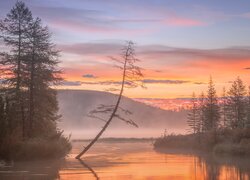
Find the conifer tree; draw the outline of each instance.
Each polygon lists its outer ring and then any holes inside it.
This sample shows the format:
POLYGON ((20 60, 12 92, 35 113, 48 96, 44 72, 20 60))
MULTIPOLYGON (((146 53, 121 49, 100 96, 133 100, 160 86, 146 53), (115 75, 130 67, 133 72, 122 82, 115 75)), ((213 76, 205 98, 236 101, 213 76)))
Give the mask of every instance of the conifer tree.
POLYGON ((231 87, 228 92, 228 103, 227 107, 228 107, 227 117, 230 123, 230 126, 232 129, 237 128, 242 128, 245 126, 246 120, 246 101, 245 97, 247 94, 245 86, 243 82, 240 78, 241 77, 237 77, 235 81, 233 83, 231 87))
POLYGON ((216 90, 211 76, 209 82, 209 83, 206 100, 205 99, 204 114, 204 125, 205 131, 212 131, 210 130, 216 131, 218 127, 219 123, 220 116, 220 112, 218 104, 218 98, 217 100, 216 90))
POLYGON ((57 66, 58 62, 58 52, 55 48, 55 45, 51 41, 51 35, 47 27, 43 27, 42 23, 40 18, 36 18, 31 24, 30 22, 29 30, 27 33, 30 41, 29 45, 27 49, 27 56, 24 62, 26 69, 25 69, 27 76, 25 80, 26 85, 28 90, 28 106, 29 134, 32 132, 40 133, 44 133, 50 128, 54 129, 55 121, 60 117, 57 115, 58 107, 56 97, 56 91, 49 86, 57 84, 61 80, 60 73, 61 73, 57 66))
POLYGON ((192 96, 192 106, 190 112, 188 114, 188 122, 187 120, 188 126, 189 126, 192 133, 195 134, 198 132, 199 132, 199 126, 200 128, 199 119, 199 111, 198 107, 197 100, 195 93, 193 93, 192 96))
POLYGON ((58 59, 58 51, 55 50, 55 46, 51 41, 51 35, 47 27, 43 26, 40 18, 33 19, 30 11, 23 2, 17 0, 17 2, 5 19, 0 22, 0 28, 1 36, 6 46, 10 47, 10 51, 2 53, 1 64, 4 69, 5 84, 9 110, 11 110, 12 115, 8 115, 8 118, 10 130, 14 130, 18 129, 22 131, 23 136, 29 136, 29 137, 49 134, 48 132, 56 132, 56 121, 60 116, 57 115, 58 107, 56 96, 56 91, 50 87, 61 81, 60 72, 57 66, 59 62, 58 59))
MULTIPOLYGON (((25 102, 25 97, 23 80, 23 76, 25 75, 23 70, 24 66, 23 62, 24 62, 25 53, 28 42, 28 37, 27 39, 26 33, 29 24, 32 20, 32 15, 30 11, 22 1, 18 1, 15 5, 7 15, 5 19, 0 21, 0 31, 1 33, 0 38, 2 38, 6 46, 10 48, 9 52, 2 53, 3 57, 1 60, 1 65, 5 66, 5 81, 8 87, 8 92, 9 100, 14 107, 15 111, 16 111, 13 116, 15 116, 13 120, 13 126, 16 125, 15 129, 21 129, 19 128, 21 125, 24 130, 25 123, 25 119, 24 114, 25 116, 24 108, 25 102)), ((24 137, 24 132, 22 132, 22 133, 24 137)))
POLYGON ((200 132, 204 132, 205 128, 204 126, 205 122, 204 109, 205 111, 205 97, 206 99, 204 92, 202 92, 199 98, 199 103, 198 101, 199 107, 199 119, 198 117, 199 121, 199 130, 200 132))

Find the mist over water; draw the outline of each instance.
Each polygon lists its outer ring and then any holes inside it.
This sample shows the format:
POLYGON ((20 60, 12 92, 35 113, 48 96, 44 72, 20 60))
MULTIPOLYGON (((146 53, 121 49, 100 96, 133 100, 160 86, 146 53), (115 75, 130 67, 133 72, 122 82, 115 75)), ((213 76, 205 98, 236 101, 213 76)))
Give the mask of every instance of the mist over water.
MULTIPOLYGON (((102 135, 102 137, 107 138, 107 137, 124 138, 154 138, 162 136, 164 133, 164 128, 153 129, 137 128, 132 127, 128 128, 108 128, 106 132, 102 135)), ((90 139, 95 137, 96 135, 100 130, 100 128, 98 129, 83 129, 84 130, 76 129, 65 130, 64 133, 66 136, 71 135, 72 139, 90 139)), ((173 132, 174 133, 182 133, 185 131, 180 130, 176 129, 178 130, 169 131, 169 133, 173 132)))
MULTIPOLYGON (((174 112, 176 111, 168 111, 160 109, 155 107, 149 106, 144 104, 125 97, 122 97, 121 107, 134 113, 130 116, 124 115, 125 118, 131 119, 138 124, 139 128, 137 128, 127 124, 116 118, 112 121, 106 132, 104 133, 103 137, 157 137, 161 136, 166 129, 168 133, 186 133, 187 126, 186 123, 186 111, 174 112)), ((76 90, 61 90, 58 92, 58 96, 60 111, 61 116, 62 114, 62 119, 58 126, 65 130, 66 135, 72 133, 72 138, 81 139, 85 139, 92 138, 102 127, 105 122, 94 118, 88 117, 89 112, 95 109, 99 104, 107 105, 111 105, 115 103, 117 96, 113 94, 109 93, 96 91, 76 90)), ((105 120, 110 116, 107 114, 102 114, 98 116, 105 120)), ((122 115, 122 111, 118 113, 122 115)))

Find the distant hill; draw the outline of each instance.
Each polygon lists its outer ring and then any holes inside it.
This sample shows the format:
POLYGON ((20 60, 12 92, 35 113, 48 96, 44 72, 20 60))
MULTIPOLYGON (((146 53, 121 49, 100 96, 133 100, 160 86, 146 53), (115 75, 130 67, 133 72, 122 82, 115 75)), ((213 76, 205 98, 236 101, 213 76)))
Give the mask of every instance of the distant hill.
MULTIPOLYGON (((109 128, 105 134, 106 137, 145 137, 160 136, 166 128, 168 132, 184 133, 187 127, 186 122, 186 111, 177 112, 164 110, 141 103, 126 97, 122 97, 121 107, 133 112, 131 117, 139 126, 139 128, 132 127, 117 119, 114 120, 109 128)), ((58 96, 60 111, 61 116, 62 114, 62 120, 58 125, 68 133, 72 131, 73 138, 90 138, 101 128, 104 123, 103 121, 91 118, 87 116, 89 111, 93 110, 100 104, 111 105, 115 103, 117 96, 111 93, 98 91, 80 90, 58 90, 58 96)))

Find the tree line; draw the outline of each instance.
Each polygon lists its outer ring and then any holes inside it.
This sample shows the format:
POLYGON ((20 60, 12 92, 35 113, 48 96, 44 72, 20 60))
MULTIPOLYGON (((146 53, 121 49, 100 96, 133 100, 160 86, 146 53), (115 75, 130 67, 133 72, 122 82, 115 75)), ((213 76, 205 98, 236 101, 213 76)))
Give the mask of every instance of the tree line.
POLYGON ((22 1, 17 1, 13 8, 9 12, 4 19, 0 20, 0 41, 4 46, 4 52, 1 52, 0 57, 0 139, 1 143, 6 137, 11 137, 15 136, 16 139, 27 139, 35 137, 49 136, 57 133, 56 122, 60 117, 58 114, 58 107, 55 90, 50 87, 58 83, 62 80, 60 76, 61 72, 57 66, 59 62, 58 57, 58 52, 51 40, 51 34, 49 31, 48 27, 43 25, 41 19, 37 17, 33 17, 31 12, 22 1))
POLYGON ((193 92, 192 99, 192 106, 187 116, 187 122, 189 127, 192 134, 196 134, 213 131, 215 132, 221 129, 242 129, 250 127, 250 86, 247 88, 243 81, 238 76, 235 81, 233 81, 231 86, 228 91, 224 87, 221 97, 218 97, 212 78, 210 78, 206 95, 203 91, 198 97, 193 92))

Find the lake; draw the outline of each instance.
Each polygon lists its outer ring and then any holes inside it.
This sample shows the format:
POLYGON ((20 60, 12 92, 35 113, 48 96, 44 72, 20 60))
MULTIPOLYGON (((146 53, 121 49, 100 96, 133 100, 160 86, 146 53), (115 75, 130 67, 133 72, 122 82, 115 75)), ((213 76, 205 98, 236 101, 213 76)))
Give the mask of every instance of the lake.
POLYGON ((144 180, 142 179, 152 180, 171 179, 169 180, 186 179, 193 179, 195 180, 210 179, 214 180, 219 179, 232 180, 236 179, 243 180, 248 180, 250 176, 250 158, 240 158, 218 157, 210 155, 193 155, 180 153, 176 154, 172 153, 160 153, 153 150, 152 142, 128 142, 99 142, 84 156, 82 161, 76 160, 74 158, 83 146, 86 145, 86 142, 74 142, 72 151, 66 159, 56 160, 21 162, 0 162, 0 179, 7 180, 45 180, 50 179, 73 180, 81 180, 102 179, 107 180, 111 179, 118 180, 126 180, 133 179, 144 180))

